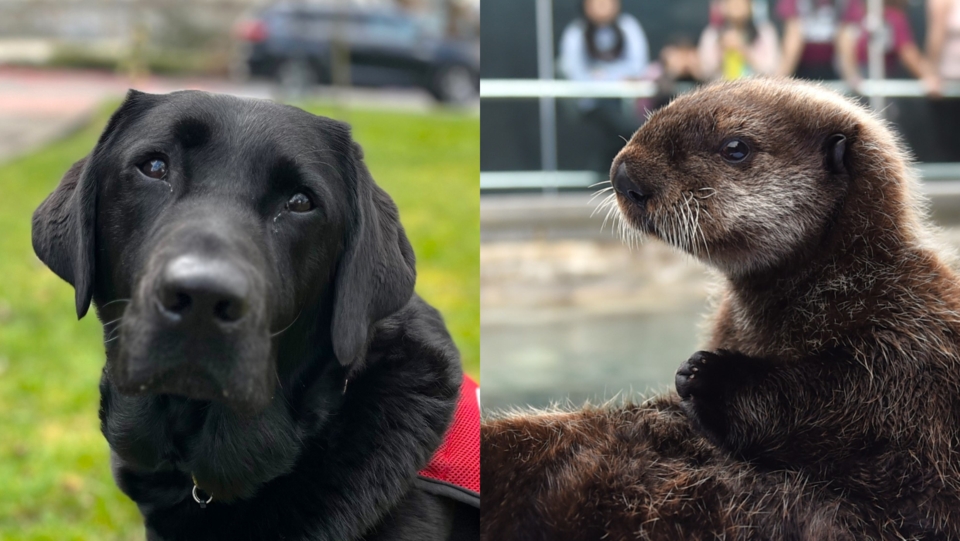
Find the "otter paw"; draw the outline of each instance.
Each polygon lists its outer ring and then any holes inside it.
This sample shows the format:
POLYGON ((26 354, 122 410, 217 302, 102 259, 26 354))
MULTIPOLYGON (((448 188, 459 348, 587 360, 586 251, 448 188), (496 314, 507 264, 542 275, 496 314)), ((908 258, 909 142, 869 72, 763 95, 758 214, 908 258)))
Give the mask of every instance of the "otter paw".
POLYGON ((681 400, 681 408, 685 411, 693 426, 717 446, 724 446, 727 440, 729 425, 727 400, 736 387, 748 379, 744 369, 751 366, 749 359, 735 352, 720 350, 715 352, 699 351, 681 365, 676 374, 676 388, 681 400))
POLYGON ((719 394, 722 383, 721 372, 722 358, 717 354, 705 351, 698 351, 680 366, 676 373, 675 380, 676 389, 681 399, 687 400, 693 397, 700 398, 719 394))

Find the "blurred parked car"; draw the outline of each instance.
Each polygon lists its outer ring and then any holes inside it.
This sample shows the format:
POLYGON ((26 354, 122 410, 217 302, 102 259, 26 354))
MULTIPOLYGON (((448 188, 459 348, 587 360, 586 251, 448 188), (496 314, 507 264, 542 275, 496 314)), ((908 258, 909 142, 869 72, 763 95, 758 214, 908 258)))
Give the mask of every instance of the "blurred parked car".
POLYGON ((315 84, 331 84, 334 80, 334 59, 339 51, 349 51, 349 81, 351 85, 381 87, 387 86, 422 87, 441 102, 462 103, 475 99, 479 90, 479 47, 473 42, 445 38, 427 19, 418 18, 404 12, 387 8, 339 8, 321 5, 279 3, 264 8, 237 24, 237 34, 242 43, 240 64, 247 76, 273 78, 288 88, 303 88, 315 84))

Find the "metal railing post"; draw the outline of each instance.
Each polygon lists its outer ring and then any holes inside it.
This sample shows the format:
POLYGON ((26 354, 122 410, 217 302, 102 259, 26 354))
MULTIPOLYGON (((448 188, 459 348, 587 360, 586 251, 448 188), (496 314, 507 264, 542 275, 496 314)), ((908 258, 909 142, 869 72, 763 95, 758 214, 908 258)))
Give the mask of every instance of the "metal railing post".
MULTIPOLYGON (((536 24, 538 63, 538 78, 543 79, 554 79, 554 52, 552 0, 536 0, 536 24)), ((554 97, 539 97, 540 114, 539 116, 540 128, 541 158, 541 169, 545 171, 557 171, 556 111, 554 97)))
MULTIPOLYGON (((868 49, 868 78, 872 81, 878 81, 885 78, 884 23, 884 0, 868 0, 866 20, 866 27, 869 36, 868 49)), ((874 93, 868 87, 868 94, 871 106, 878 114, 884 115, 886 97, 874 93)))

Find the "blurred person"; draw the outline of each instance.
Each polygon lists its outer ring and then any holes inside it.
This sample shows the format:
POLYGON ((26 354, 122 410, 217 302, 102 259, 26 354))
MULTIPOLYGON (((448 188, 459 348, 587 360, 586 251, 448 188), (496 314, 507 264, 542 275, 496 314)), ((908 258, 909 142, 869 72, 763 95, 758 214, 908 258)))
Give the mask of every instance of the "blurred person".
POLYGON ((935 145, 938 154, 933 160, 951 162, 960 161, 960 146, 954 142, 957 130, 960 125, 960 99, 942 99, 942 87, 944 80, 960 81, 960 0, 927 0, 927 16, 926 49, 928 61, 928 71, 925 81, 928 93, 935 99, 930 102, 933 114, 935 132, 937 141, 935 145))
POLYGON ((677 36, 670 39, 660 52, 659 59, 663 72, 662 78, 671 82, 682 81, 693 82, 701 79, 698 48, 688 36, 677 36))
MULTIPOLYGON (((630 14, 621 13, 620 0, 582 0, 582 17, 575 20, 568 25, 561 36, 559 65, 562 76, 575 81, 616 81, 639 80, 648 76, 649 60, 649 47, 646 35, 638 20, 630 14)), ((617 136, 629 136, 640 126, 643 110, 648 108, 645 100, 641 102, 640 111, 629 111, 621 99, 586 99, 578 101, 585 118, 598 124, 606 131, 617 136)))
POLYGON ((926 82, 929 93, 937 97, 941 96, 943 80, 960 80, 960 0, 927 0, 927 20, 926 46, 930 67, 926 82))
MULTIPOLYGON (((905 0, 884 0, 883 25, 883 37, 885 60, 885 73, 888 78, 903 75, 902 67, 909 75, 919 79, 927 79, 927 64, 917 44, 905 10, 906 4, 905 0)), ((860 85, 867 70, 870 35, 866 30, 865 25, 861 24, 846 26, 841 32, 837 44, 841 70, 844 79, 855 91, 859 92, 860 85)), ((859 19, 863 21, 865 15, 862 2, 856 9, 861 10, 859 19)))
POLYGON ((560 49, 560 63, 564 76, 569 79, 581 81, 611 81, 640 79, 645 75, 649 62, 649 45, 644 31, 635 17, 621 12, 620 0, 582 0, 582 17, 570 23, 562 34, 560 49))
POLYGON ((467 1, 461 0, 456 0, 450 3, 447 11, 446 30, 447 36, 453 38, 467 40, 478 40, 480 33, 480 21, 479 4, 473 4, 467 1))
POLYGON ((441 35, 445 35, 448 28, 448 23, 445 18, 443 13, 435 8, 432 4, 424 0, 395 0, 395 5, 403 12, 420 22, 421 28, 429 35, 437 36, 441 35))
POLYGON ((779 0, 776 7, 776 13, 784 23, 784 33, 781 58, 778 74, 816 80, 827 80, 839 78, 835 68, 837 41, 843 29, 859 23, 863 15, 863 7, 862 0, 779 0))
POLYGON ((751 0, 722 0, 719 4, 719 20, 708 25, 701 35, 698 51, 700 77, 707 80, 721 78, 729 80, 752 75, 772 75, 777 72, 779 52, 777 31, 768 20, 758 24, 754 20, 751 0))

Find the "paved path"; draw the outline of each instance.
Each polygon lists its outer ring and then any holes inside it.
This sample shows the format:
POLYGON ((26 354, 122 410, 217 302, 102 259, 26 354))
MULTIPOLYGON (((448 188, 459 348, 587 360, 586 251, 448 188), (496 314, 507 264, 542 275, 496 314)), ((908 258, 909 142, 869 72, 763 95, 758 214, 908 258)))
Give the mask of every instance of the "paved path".
MULTIPOLYGON (((81 123, 106 99, 120 99, 130 87, 150 93, 162 93, 185 89, 195 89, 250 97, 273 98, 278 87, 267 82, 237 83, 219 79, 150 77, 136 80, 109 72, 24 68, 0 66, 0 163, 60 136, 81 123)), ((319 90, 312 98, 331 99, 343 104, 361 104, 365 106, 422 110, 434 107, 434 103, 424 91, 399 89, 381 90, 350 89, 337 91, 328 88, 319 90)))
POLYGON ((42 70, 26 68, 0 67, 0 163, 59 136, 82 123, 105 99, 120 99, 131 86, 147 92, 167 92, 180 89, 198 89, 257 97, 270 97, 270 86, 265 84, 251 84, 239 85, 217 80, 193 78, 177 79, 152 77, 134 81, 122 76, 106 72, 63 70, 42 70))

